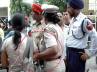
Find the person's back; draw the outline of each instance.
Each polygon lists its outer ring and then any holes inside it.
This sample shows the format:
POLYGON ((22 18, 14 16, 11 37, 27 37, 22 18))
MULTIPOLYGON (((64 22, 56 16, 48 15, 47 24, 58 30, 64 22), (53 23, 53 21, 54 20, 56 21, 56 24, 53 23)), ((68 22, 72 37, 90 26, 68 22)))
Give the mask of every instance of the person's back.
POLYGON ((6 51, 8 55, 9 65, 9 71, 18 71, 23 69, 24 68, 23 57, 24 52, 26 48, 27 38, 24 34, 22 34, 21 43, 19 45, 17 50, 15 50, 15 47, 13 43, 13 36, 8 38, 9 39, 6 39, 4 43, 7 43, 4 45, 3 46, 4 49, 6 46, 6 51))
MULTIPOLYGON (((14 30, 13 36, 12 36, 6 39, 5 41, 3 42, 3 45, 2 45, 1 63, 2 63, 2 66, 7 66, 9 68, 9 72, 21 72, 21 71, 26 71, 27 65, 29 63, 29 59, 30 57, 26 57, 26 54, 25 53, 27 53, 27 54, 29 56, 29 55, 31 56, 31 58, 32 58, 32 53, 31 52, 33 51, 31 49, 32 49, 31 42, 30 41, 28 47, 27 47, 27 44, 28 44, 28 38, 25 33, 23 33, 23 31, 25 27, 25 18, 24 18, 24 15, 21 14, 19 13, 17 13, 12 17, 12 26, 14 30), (27 59, 25 63, 25 59, 27 59), (7 63, 7 65, 5 63, 7 63), (26 67, 25 64, 26 64, 26 67), (31 53, 31 55, 30 54, 31 53), (7 59, 5 60, 5 59, 7 59), (26 64, 27 63, 27 64, 26 64)), ((31 60, 32 60, 32 59, 31 60)))

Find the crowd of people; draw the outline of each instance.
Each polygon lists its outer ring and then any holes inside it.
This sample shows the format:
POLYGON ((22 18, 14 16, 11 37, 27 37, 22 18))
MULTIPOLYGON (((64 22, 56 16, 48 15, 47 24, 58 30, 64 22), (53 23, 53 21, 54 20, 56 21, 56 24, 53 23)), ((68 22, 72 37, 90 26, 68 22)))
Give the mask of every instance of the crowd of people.
POLYGON ((25 31, 27 27, 28 21, 29 20, 24 14, 18 13, 13 14, 13 15, 10 21, 9 20, 10 27, 6 36, 4 38, 4 35, 0 24, 0 36, 2 40, 2 44, 0 52, 1 56, 1 64, 2 68, 7 68, 8 70, 8 72, 85 72, 85 68, 86 60, 97 54, 97 33, 94 27, 93 26, 92 22, 88 19, 86 15, 84 15, 81 11, 84 7, 84 5, 83 0, 69 0, 67 10, 64 12, 63 13, 59 11, 59 7, 58 7, 54 5, 44 4, 42 5, 37 3, 33 4, 32 5, 32 13, 33 11, 32 18, 36 21, 31 27, 30 25, 29 31, 25 31), (91 39, 91 41, 90 48, 87 48, 88 37, 92 38, 91 39))

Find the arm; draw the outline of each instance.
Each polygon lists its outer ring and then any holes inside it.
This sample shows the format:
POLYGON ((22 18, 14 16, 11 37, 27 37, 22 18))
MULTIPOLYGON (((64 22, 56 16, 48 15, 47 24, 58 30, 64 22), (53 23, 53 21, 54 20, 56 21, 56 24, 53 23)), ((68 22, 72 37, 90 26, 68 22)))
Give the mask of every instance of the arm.
POLYGON ((1 57, 1 61, 2 67, 7 68, 9 64, 8 59, 8 57, 5 49, 3 52, 2 50, 1 57))
POLYGON ((57 46, 53 46, 51 47, 50 47, 44 51, 36 54, 34 57, 37 59, 35 60, 47 60, 52 59, 52 57, 56 56, 58 52, 56 48, 57 48, 57 46))
POLYGON ((96 45, 97 41, 97 33, 95 29, 93 29, 93 30, 89 35, 91 38, 91 44, 90 48, 85 50, 89 57, 91 57, 97 54, 97 43, 96 45))
POLYGON ((80 57, 84 60, 85 60, 97 54, 97 43, 96 45, 97 41, 97 33, 95 29, 93 27, 93 29, 89 34, 89 35, 91 38, 91 44, 90 48, 85 50, 85 54, 84 52, 83 55, 80 57))
POLYGON ((6 50, 6 41, 4 41, 4 42, 1 49, 1 63, 4 68, 7 68, 9 64, 8 60, 8 56, 6 50))
POLYGON ((85 32, 89 35, 91 39, 91 43, 90 48, 85 50, 85 53, 82 53, 81 59, 84 60, 85 60, 94 55, 97 53, 97 47, 96 49, 97 45, 96 42, 97 44, 97 33, 93 26, 93 23, 88 19, 86 19, 84 23, 84 28, 83 28, 85 32))
POLYGON ((48 33, 44 33, 44 39, 46 48, 45 51, 38 53, 34 56, 35 58, 41 60, 41 59, 44 60, 50 59, 57 55, 58 51, 58 48, 56 39, 53 35, 48 33))

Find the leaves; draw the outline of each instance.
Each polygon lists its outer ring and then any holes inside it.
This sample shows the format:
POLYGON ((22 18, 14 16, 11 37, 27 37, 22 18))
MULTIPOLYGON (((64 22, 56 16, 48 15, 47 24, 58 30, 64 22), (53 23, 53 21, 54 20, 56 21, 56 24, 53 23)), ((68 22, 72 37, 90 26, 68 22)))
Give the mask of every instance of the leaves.
POLYGON ((49 0, 50 3, 59 7, 60 11, 63 12, 64 11, 66 6, 67 0, 49 0))
POLYGON ((32 12, 31 7, 23 3, 22 0, 11 0, 10 6, 11 10, 11 14, 13 14, 17 12, 23 13, 28 15, 32 12))
POLYGON ((63 12, 65 10, 67 2, 69 1, 67 0, 37 0, 35 1, 41 4, 45 3, 50 4, 52 4, 58 6, 61 12, 63 12))
MULTIPOLYGON (((27 4, 22 3, 22 0, 10 0, 11 2, 10 6, 11 10, 11 14, 13 14, 17 12, 23 13, 29 15, 30 15, 32 11, 30 6, 26 5, 27 4)), ((66 2, 69 0, 37 0, 35 1, 41 3, 39 4, 47 3, 55 5, 59 7, 61 12, 63 12, 65 10, 66 4, 66 2)))

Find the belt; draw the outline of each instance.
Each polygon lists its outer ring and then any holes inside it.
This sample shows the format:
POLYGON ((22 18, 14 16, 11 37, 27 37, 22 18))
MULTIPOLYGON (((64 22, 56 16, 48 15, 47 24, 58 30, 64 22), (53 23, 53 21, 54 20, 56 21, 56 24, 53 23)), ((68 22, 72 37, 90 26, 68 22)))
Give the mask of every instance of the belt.
POLYGON ((61 57, 60 55, 59 57, 53 58, 46 59, 46 61, 52 61, 58 59, 62 58, 61 57))
POLYGON ((84 52, 84 49, 80 49, 71 47, 67 47, 67 51, 68 50, 75 52, 84 52))

